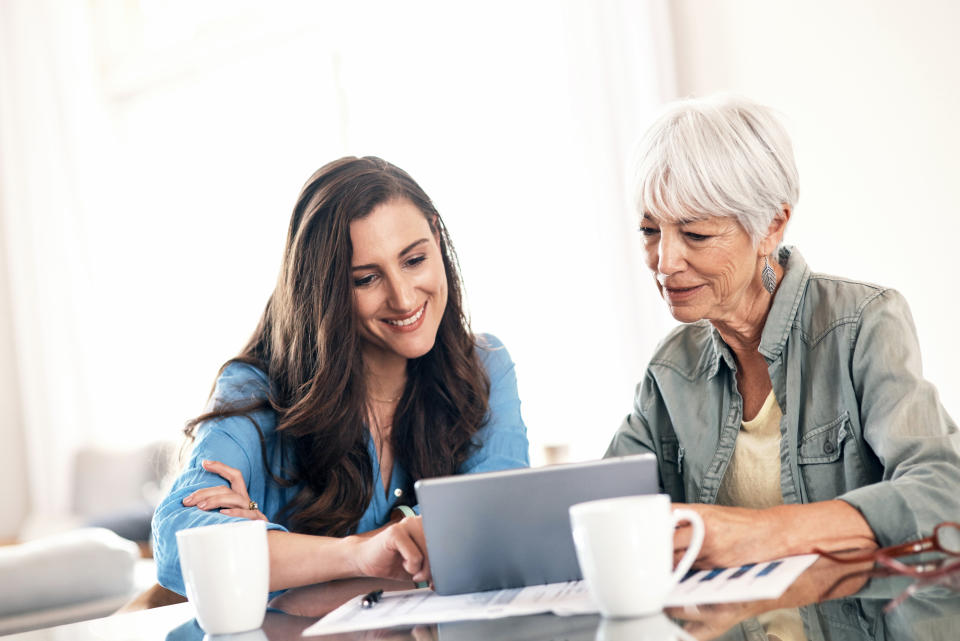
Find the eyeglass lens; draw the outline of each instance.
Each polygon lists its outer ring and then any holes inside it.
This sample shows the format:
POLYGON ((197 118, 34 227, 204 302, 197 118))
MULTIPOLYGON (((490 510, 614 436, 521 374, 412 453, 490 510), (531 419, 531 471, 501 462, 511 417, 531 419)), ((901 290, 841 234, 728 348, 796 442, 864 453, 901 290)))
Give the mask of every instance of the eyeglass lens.
POLYGON ((936 528, 935 533, 935 538, 937 546, 943 551, 949 554, 956 555, 960 555, 960 524, 954 523, 943 523, 936 528))

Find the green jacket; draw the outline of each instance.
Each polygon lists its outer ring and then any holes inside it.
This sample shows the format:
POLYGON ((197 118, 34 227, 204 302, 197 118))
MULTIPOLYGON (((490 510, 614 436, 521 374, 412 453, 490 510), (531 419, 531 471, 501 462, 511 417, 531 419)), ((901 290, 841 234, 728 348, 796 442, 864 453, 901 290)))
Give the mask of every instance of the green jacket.
MULTIPOLYGON (((929 535, 938 522, 960 520, 960 432, 940 403, 934 386, 922 377, 919 344, 906 300, 894 290, 812 272, 796 249, 783 247, 778 258, 786 273, 774 297, 758 349, 767 361, 772 387, 781 409, 781 487, 784 503, 806 503, 840 498, 860 510, 882 547, 929 535)), ((637 390, 633 412, 625 419, 608 448, 607 456, 650 451, 658 457, 661 487, 676 502, 715 503, 719 486, 731 458, 742 419, 742 400, 736 385, 734 355, 708 321, 700 321, 675 328, 658 347, 637 390)), ((852 620, 853 608, 836 606, 839 615, 858 628, 880 626, 879 621, 852 620)))

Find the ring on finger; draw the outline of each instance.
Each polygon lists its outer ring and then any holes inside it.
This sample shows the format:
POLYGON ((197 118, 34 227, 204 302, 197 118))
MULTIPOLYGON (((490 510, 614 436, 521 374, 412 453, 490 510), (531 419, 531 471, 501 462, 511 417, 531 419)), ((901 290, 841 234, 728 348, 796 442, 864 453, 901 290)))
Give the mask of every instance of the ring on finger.
POLYGON ((249 504, 247 509, 253 511, 257 511, 259 508, 258 503, 255 501, 251 500, 250 499, 249 504))

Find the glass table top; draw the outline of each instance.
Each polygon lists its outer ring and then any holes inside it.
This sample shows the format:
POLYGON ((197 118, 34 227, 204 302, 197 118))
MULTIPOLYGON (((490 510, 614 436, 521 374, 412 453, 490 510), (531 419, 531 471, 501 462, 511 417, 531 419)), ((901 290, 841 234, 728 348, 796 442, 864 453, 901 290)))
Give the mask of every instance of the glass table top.
POLYGON ((312 586, 288 593, 280 603, 286 611, 270 608, 260 629, 242 634, 210 637, 197 626, 192 605, 185 603, 6 636, 11 641, 205 641, 223 640, 250 641, 282 641, 302 638, 324 640, 408 639, 418 641, 520 640, 525 641, 642 641, 648 639, 685 639, 762 640, 768 638, 757 618, 775 610, 800 608, 804 623, 804 636, 814 641, 825 639, 869 639, 954 641, 960 637, 960 575, 929 585, 917 584, 912 594, 903 594, 915 581, 907 577, 876 576, 871 563, 843 564, 819 558, 779 599, 774 600, 670 609, 659 615, 637 619, 606 620, 597 615, 565 617, 546 614, 490 620, 435 624, 304 638, 301 633, 321 616, 368 586, 351 589, 349 583, 332 586, 312 586), (892 602, 902 596, 901 602, 891 609, 892 602))

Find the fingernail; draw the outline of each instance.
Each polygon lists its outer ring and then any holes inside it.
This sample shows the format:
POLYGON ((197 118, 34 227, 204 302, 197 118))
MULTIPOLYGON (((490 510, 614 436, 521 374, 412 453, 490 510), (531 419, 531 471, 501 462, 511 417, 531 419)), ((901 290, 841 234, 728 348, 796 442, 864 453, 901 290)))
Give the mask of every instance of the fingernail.
POLYGON ((206 507, 206 502, 200 502, 197 506, 198 508, 203 509, 206 507))

